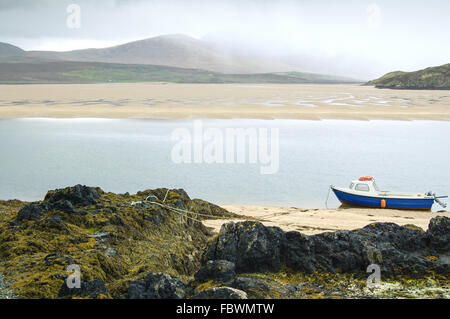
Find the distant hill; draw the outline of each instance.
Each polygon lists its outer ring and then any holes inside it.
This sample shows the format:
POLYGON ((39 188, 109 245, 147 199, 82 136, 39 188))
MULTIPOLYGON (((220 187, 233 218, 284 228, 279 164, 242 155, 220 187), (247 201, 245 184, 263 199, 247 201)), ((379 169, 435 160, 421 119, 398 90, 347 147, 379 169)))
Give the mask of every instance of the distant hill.
POLYGON ((441 66, 426 68, 426 69, 413 72, 406 72, 398 71, 389 73, 378 79, 366 83, 366 85, 373 85, 378 88, 403 89, 450 89, 450 64, 446 64, 441 66))
POLYGON ((272 73, 250 74, 227 74, 196 69, 191 69, 163 66, 89 62, 63 61, 43 61, 38 62, 0 63, 0 84, 27 84, 50 83, 97 83, 150 82, 198 83, 313 83, 324 84, 347 83, 356 83, 350 79, 346 81, 340 77, 303 73, 272 73))
POLYGON ((0 58, 5 57, 16 57, 23 56, 26 54, 25 51, 17 47, 10 44, 0 42, 0 58))
POLYGON ((88 83, 111 82, 162 82, 207 83, 358 83, 359 81, 349 78, 329 75, 300 72, 294 68, 280 62, 262 60, 255 58, 234 56, 216 49, 207 42, 182 35, 167 35, 128 43, 110 48, 81 50, 64 52, 42 51, 25 51, 15 46, 0 42, 0 83, 88 83))
POLYGON ((99 49, 88 49, 65 52, 33 51, 26 53, 30 57, 71 61, 116 63, 125 64, 137 64, 160 65, 184 68, 200 69, 223 73, 261 73, 280 72, 298 70, 284 63, 275 61, 270 61, 265 59, 251 58, 233 55, 214 48, 213 44, 183 35, 165 35, 128 43, 112 47, 99 49))

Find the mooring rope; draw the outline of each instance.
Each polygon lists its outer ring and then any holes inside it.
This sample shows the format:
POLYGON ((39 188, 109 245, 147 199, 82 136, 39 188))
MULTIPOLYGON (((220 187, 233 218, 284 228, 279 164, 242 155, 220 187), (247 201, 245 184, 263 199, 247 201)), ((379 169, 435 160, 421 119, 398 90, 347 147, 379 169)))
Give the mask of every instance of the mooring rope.
POLYGON ((331 185, 328 189, 328 192, 327 197, 325 203, 326 209, 328 209, 328 203, 327 205, 329 197, 331 190, 331 185))
MULTIPOLYGON (((159 206, 174 212, 182 216, 187 218, 198 222, 202 222, 202 221, 193 217, 187 215, 190 214, 193 216, 202 216, 210 218, 213 217, 213 216, 183 209, 178 208, 164 204, 167 198, 169 191, 169 189, 166 193, 166 194, 162 203, 155 201, 151 201, 149 202, 149 198, 154 198, 160 202, 159 198, 154 195, 151 195, 145 198, 143 202, 148 202, 159 206)), ((191 205, 191 209, 192 211, 192 203, 191 205)), ((135 203, 134 201, 132 204, 135 203)))

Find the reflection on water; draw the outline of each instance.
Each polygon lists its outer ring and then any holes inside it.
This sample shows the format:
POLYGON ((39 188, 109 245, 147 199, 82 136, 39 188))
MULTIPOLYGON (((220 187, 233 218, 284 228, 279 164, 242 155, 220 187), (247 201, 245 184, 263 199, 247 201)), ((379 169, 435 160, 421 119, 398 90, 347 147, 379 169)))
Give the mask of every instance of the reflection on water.
MULTIPOLYGON (((374 175, 381 188, 394 191, 423 192, 431 190, 443 195, 450 195, 450 150, 447 143, 450 132, 450 123, 425 121, 402 122, 396 121, 340 121, 336 120, 316 121, 286 120, 205 120, 203 125, 218 128, 237 127, 244 128, 253 127, 280 128, 280 168, 278 173, 273 175, 261 175, 259 165, 245 164, 172 164, 170 153, 174 143, 171 139, 172 130, 182 127, 192 128, 192 121, 112 120, 61 120, 25 119, 21 120, 0 120, 0 199, 10 199, 37 200, 43 198, 47 190, 81 183, 93 186, 99 186, 108 191, 132 193, 141 190, 160 187, 184 188, 191 196, 222 204, 285 205, 307 208, 324 208, 329 184, 346 187, 351 180, 363 175, 374 175)), ((337 207, 339 204, 331 193, 328 207, 337 207)))

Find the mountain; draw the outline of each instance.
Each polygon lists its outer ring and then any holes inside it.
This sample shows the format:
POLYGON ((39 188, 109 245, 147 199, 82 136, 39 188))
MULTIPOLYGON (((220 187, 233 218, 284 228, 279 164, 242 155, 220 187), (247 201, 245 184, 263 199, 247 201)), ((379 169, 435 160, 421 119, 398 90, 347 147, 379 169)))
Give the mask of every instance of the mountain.
POLYGON ((27 53, 26 52, 18 47, 12 45, 7 43, 0 42, 0 58, 13 57, 18 57, 23 56, 27 53))
POLYGON ((122 45, 100 49, 89 49, 64 52, 42 51, 25 51, 17 47, 2 43, 0 47, 0 83, 6 84, 13 83, 88 83, 111 82, 168 82, 201 83, 358 83, 354 79, 329 75, 300 72, 296 68, 282 62, 261 59, 236 55, 218 49, 210 43, 182 35, 168 35, 127 43, 122 45))
POLYGON ((244 57, 225 52, 215 48, 213 44, 183 35, 165 35, 107 48, 99 49, 90 49, 65 52, 36 51, 27 53, 30 57, 62 60, 69 61, 98 62, 128 64, 137 64, 160 65, 184 68, 200 69, 223 73, 264 73, 277 72, 300 71, 284 63, 255 58, 244 57))
POLYGON ((378 88, 403 89, 450 89, 450 64, 447 64, 435 67, 431 67, 421 70, 413 72, 406 72, 398 71, 389 73, 376 80, 369 81, 366 85, 373 85, 378 88))

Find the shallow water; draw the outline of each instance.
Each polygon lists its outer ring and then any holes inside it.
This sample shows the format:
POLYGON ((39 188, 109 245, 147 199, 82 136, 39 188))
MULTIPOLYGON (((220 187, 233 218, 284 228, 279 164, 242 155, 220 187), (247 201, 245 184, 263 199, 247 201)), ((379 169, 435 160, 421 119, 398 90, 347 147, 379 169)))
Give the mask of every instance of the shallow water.
MULTIPOLYGON (((450 149, 448 143, 450 132, 450 123, 434 121, 414 121, 410 122, 392 121, 344 121, 334 120, 314 121, 292 120, 202 120, 204 127, 214 127, 224 131, 227 127, 280 129, 279 171, 272 175, 260 175, 260 164, 174 164, 171 158, 171 151, 175 143, 171 138, 172 131, 178 128, 193 129, 193 120, 179 121, 80 119, 14 119, 0 121, 0 199, 40 200, 44 197, 47 190, 80 184, 99 186, 107 191, 136 193, 136 191, 161 187, 184 188, 190 196, 207 200, 219 204, 241 204, 293 206, 305 208, 324 208, 329 185, 347 186, 351 180, 363 175, 374 175, 380 187, 385 190, 415 192, 435 191, 439 194, 450 195, 450 149)), ((334 196, 330 195, 328 207, 340 206, 334 196)))

